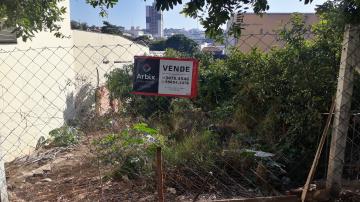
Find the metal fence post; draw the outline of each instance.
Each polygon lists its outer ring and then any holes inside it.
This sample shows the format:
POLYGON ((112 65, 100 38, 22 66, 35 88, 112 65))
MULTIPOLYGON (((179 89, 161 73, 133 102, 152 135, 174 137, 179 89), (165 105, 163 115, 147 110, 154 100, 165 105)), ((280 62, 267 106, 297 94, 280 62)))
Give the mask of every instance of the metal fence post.
POLYGON ((165 201, 164 196, 164 188, 163 171, 163 163, 161 147, 158 147, 156 151, 156 160, 157 178, 157 182, 158 196, 158 200, 159 202, 163 202, 165 201))
POLYGON ((354 70, 356 63, 357 50, 359 42, 359 33, 355 26, 347 25, 345 29, 339 73, 336 96, 336 104, 333 124, 331 144, 330 148, 328 170, 326 184, 326 188, 335 196, 339 194, 341 190, 341 185, 344 162, 347 135, 350 118, 351 102, 353 91, 353 84, 354 70))
MULTIPOLYGON (((6 174, 4 163, 3 157, 0 157, 1 158, 0 161, 0 202, 6 202, 10 201, 8 199, 7 185, 6 174)), ((0 153, 2 153, 1 150, 0 153)))

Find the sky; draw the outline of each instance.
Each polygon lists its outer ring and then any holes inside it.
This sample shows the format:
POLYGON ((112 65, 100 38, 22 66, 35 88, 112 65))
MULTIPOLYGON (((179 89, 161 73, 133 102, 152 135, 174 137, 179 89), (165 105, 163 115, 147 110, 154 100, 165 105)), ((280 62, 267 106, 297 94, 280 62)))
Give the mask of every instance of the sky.
MULTIPOLYGON (((89 5, 85 3, 85 0, 70 0, 71 19, 76 21, 85 22, 91 25, 96 25, 100 26, 104 20, 116 25, 123 26, 128 29, 132 26, 140 26, 141 28, 145 28, 145 6, 152 4, 153 0, 147 0, 146 2, 143 0, 119 0, 119 3, 113 8, 108 11, 108 16, 104 18, 99 16, 99 9, 95 9, 89 5)), ((306 5, 298 0, 269 0, 270 10, 267 12, 278 12, 282 13, 293 12, 303 12, 310 13, 315 12, 316 5, 321 4, 327 0, 314 0, 310 5, 306 5)), ((164 14, 164 28, 184 28, 189 29, 196 28, 203 29, 197 20, 183 16, 180 12, 184 5, 177 5, 173 10, 165 11, 164 14)), ((183 1, 187 2, 188 0, 183 1)))

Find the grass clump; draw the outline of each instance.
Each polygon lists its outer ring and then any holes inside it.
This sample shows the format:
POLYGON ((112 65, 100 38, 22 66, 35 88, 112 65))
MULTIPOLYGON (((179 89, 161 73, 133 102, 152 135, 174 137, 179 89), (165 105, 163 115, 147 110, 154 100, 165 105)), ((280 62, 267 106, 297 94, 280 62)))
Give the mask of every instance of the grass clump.
POLYGON ((78 144, 80 140, 81 132, 75 127, 65 125, 63 126, 55 129, 49 132, 51 145, 58 147, 64 147, 73 145, 78 144))

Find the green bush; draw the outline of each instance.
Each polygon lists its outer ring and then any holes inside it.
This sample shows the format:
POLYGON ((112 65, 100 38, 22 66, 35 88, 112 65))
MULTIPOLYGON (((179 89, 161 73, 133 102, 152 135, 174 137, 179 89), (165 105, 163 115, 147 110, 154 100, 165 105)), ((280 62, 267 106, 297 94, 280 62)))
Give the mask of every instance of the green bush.
POLYGON ((134 95, 131 94, 132 88, 132 71, 133 65, 129 65, 121 69, 115 69, 104 76, 107 78, 107 86, 111 93, 111 97, 119 99, 122 103, 122 109, 124 113, 135 117, 141 116, 147 118, 152 116, 157 113, 165 113, 169 111, 169 104, 171 100, 170 98, 162 97, 154 97, 134 95))
POLYGON ((198 44, 194 41, 181 34, 176 35, 172 36, 165 40, 154 41, 150 46, 150 50, 160 51, 164 51, 167 49, 173 49, 177 51, 182 53, 184 55, 190 56, 199 51, 198 44))
MULTIPOLYGON (((153 124, 161 126, 168 136, 167 155, 174 163, 193 159, 200 159, 209 152, 232 148, 253 148, 265 151, 284 154, 287 158, 279 160, 292 170, 291 177, 296 180, 303 179, 312 159, 325 120, 322 113, 327 112, 336 89, 337 77, 340 60, 342 34, 334 18, 325 15, 320 17, 320 23, 312 27, 306 26, 302 18, 298 16, 291 18, 292 26, 288 26, 279 32, 284 47, 280 48, 275 47, 266 52, 255 49, 246 53, 233 49, 227 59, 221 60, 215 60, 208 55, 198 53, 193 56, 200 58, 199 96, 195 99, 185 101, 181 99, 136 96, 132 96, 127 93, 118 89, 131 89, 130 83, 126 83, 127 87, 116 85, 125 85, 113 77, 107 82, 115 84, 110 90, 118 97, 126 98, 126 110, 131 112, 136 117, 144 117, 153 124), (220 146, 212 143, 214 137, 218 142, 222 142, 220 146), (198 147, 200 154, 192 154, 198 147), (205 134, 211 129, 211 138, 205 134), (312 32, 312 37, 307 37, 308 32, 312 32), (204 145, 207 149, 202 150, 200 145, 204 145), (187 130, 190 126, 197 130, 187 130)), ((169 49, 165 52, 167 57, 184 57, 183 53, 169 49)), ((355 75, 355 90, 360 87, 360 77, 355 75)), ((213 163, 218 155, 214 155, 207 160, 213 163)), ((358 109, 359 105, 355 102, 352 109, 358 109)), ((359 99, 360 94, 355 94, 355 99, 359 99)))
POLYGON ((66 125, 59 128, 53 130, 49 132, 50 138, 51 136, 50 142, 51 140, 51 145, 58 147, 64 147, 77 144, 79 142, 81 133, 77 128, 70 126, 69 126, 66 125))
POLYGON ((132 179, 136 178, 149 176, 153 172, 152 165, 154 160, 156 148, 164 144, 164 138, 158 134, 158 131, 149 127, 147 124, 141 123, 136 125, 117 134, 110 134, 92 143, 96 146, 96 152, 102 163, 111 165, 115 167, 114 172, 114 177, 125 175, 132 179))
POLYGON ((180 166, 180 167, 185 165, 191 167, 195 170, 200 165, 205 168, 207 167, 209 169, 210 166, 214 164, 215 158, 217 156, 221 153, 218 140, 217 135, 209 131, 205 131, 203 132, 187 136, 182 140, 175 143, 164 148, 164 157, 168 162, 172 166, 180 166))

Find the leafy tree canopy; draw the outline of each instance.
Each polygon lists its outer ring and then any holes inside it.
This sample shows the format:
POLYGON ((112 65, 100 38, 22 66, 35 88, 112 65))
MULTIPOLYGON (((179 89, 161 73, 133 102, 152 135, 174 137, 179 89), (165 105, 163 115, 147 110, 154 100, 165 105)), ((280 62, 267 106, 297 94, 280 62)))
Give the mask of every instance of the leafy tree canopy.
POLYGON ((317 10, 319 14, 330 14, 337 17, 338 18, 338 22, 342 21, 343 23, 358 24, 360 23, 360 0, 330 0, 319 6, 317 10))
MULTIPOLYGON (((53 32, 59 37, 64 36, 59 32, 60 27, 57 23, 63 20, 62 16, 66 11, 65 7, 57 5, 64 0, 2 0, 0 3, 0 17, 8 27, 15 27, 15 31, 18 37, 22 37, 25 40, 34 36, 34 33, 47 29, 53 32)), ((185 4, 182 13, 190 17, 198 19, 204 27, 207 35, 218 40, 223 33, 221 26, 229 20, 234 13, 242 13, 252 7, 254 12, 260 14, 266 12, 269 8, 268 0, 191 0, 185 4)), ((321 12, 334 11, 341 13, 340 17, 347 23, 360 23, 360 0, 330 0, 318 8, 321 12)), ((106 15, 106 10, 117 4, 119 0, 85 0, 88 4, 101 9, 100 13, 101 17, 106 15)), ((182 0, 157 0, 156 7, 161 10, 170 10, 175 6, 183 3, 182 0)), ((230 33, 236 37, 241 34, 241 25, 235 25, 230 29, 230 33)), ((311 3, 314 0, 304 0, 305 4, 311 3)))
POLYGON ((150 47, 151 50, 159 51, 163 51, 169 48, 184 53, 191 55, 193 55, 198 49, 198 45, 194 40, 190 39, 185 36, 181 34, 177 35, 175 35, 170 37, 166 40, 161 40, 153 42, 150 47))
POLYGON ((66 8, 62 6, 59 6, 59 4, 62 0, 0 0, 0 21, 3 21, 4 25, 8 27, 14 27, 14 31, 17 37, 21 37, 25 41, 30 38, 34 37, 35 33, 43 30, 47 29, 52 32, 58 37, 65 37, 60 31, 60 27, 57 23, 63 20, 63 16, 66 12, 66 8))
POLYGON ((135 38, 133 41, 144 45, 149 45, 151 42, 151 40, 149 36, 143 35, 145 36, 140 36, 135 38))
POLYGON ((89 27, 90 28, 88 24, 85 22, 82 23, 75 21, 72 20, 71 23, 71 29, 84 30, 86 31, 89 27))
POLYGON ((119 35, 122 35, 121 27, 119 26, 114 25, 110 23, 107 21, 103 21, 103 26, 101 28, 101 32, 104 33, 119 35))

